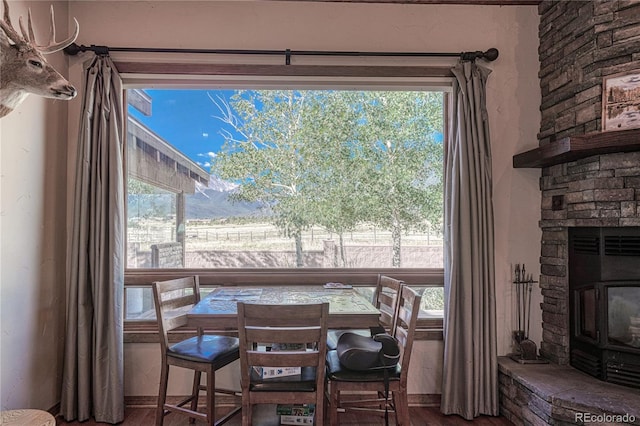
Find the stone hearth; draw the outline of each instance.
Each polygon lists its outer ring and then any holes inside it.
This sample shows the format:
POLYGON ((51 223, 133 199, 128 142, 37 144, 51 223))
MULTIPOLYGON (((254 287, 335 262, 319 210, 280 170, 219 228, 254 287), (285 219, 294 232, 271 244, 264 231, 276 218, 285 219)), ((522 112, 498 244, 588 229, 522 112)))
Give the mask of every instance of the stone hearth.
POLYGON ((520 364, 507 357, 499 357, 500 399, 501 413, 516 425, 536 425, 617 424, 627 424, 640 425, 640 393, 635 389, 600 381, 571 367, 554 364, 520 364))

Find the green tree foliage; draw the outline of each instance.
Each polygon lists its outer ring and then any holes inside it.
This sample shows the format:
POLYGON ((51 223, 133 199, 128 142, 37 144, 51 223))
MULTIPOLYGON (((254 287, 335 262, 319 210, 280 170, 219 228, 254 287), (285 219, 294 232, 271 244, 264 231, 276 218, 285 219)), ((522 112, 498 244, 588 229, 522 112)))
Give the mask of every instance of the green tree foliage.
POLYGON ((128 176, 127 185, 127 190, 128 194, 151 194, 162 193, 166 192, 150 184, 134 178, 128 176))
POLYGON ((275 223, 288 237, 295 238, 297 266, 303 266, 301 233, 313 224, 312 218, 313 210, 309 205, 306 185, 308 181, 307 176, 313 158, 303 155, 305 148, 304 142, 301 137, 303 125, 308 121, 306 104, 307 92, 280 90, 278 91, 239 91, 231 98, 231 104, 217 103, 223 115, 219 117, 233 129, 226 134, 226 142, 221 151, 213 160, 213 171, 223 178, 240 183, 240 188, 234 195, 234 199, 253 202, 257 201, 269 206, 272 211, 275 223))
POLYGON ((358 120, 362 117, 357 97, 354 92, 315 92, 309 105, 311 119, 304 128, 305 155, 314 159, 309 175, 309 195, 313 209, 313 222, 336 234, 339 239, 340 258, 335 266, 347 266, 344 239, 345 234, 356 229, 357 225, 361 224, 366 216, 368 206, 366 195, 357 188, 368 178, 358 138, 358 120))
POLYGON ((296 240, 297 266, 303 266, 301 232, 316 224, 340 236, 341 266, 345 266, 343 235, 364 223, 390 230, 393 235, 393 266, 400 266, 401 234, 411 230, 440 229, 442 221, 442 114, 443 94, 438 92, 368 91, 278 91, 237 91, 228 104, 220 99, 213 99, 220 111, 220 117, 231 129, 225 133, 226 142, 220 154, 214 158, 212 172, 241 184, 235 199, 247 201, 259 201, 271 207, 275 223, 286 235, 296 240))
POLYGON ((442 135, 442 93, 430 92, 366 92, 363 107, 364 122, 360 139, 370 184, 364 192, 369 197, 368 219, 376 225, 392 232, 393 248, 392 265, 400 266, 401 237, 404 232, 415 230, 437 229, 441 227, 443 214, 443 188, 442 184, 443 166, 443 145, 437 141, 436 135, 442 135))

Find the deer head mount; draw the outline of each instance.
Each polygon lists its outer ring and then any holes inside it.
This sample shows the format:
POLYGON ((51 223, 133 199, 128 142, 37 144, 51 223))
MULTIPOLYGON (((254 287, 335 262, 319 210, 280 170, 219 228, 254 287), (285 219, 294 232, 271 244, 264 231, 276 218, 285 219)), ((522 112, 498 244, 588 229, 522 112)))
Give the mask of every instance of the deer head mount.
POLYGON ((32 24, 31 9, 28 13, 28 30, 25 30, 22 17, 18 18, 21 36, 13 27, 10 19, 8 1, 3 0, 4 10, 4 19, 0 20, 0 118, 5 116, 15 109, 30 93, 49 98, 68 100, 74 98, 77 93, 76 89, 46 61, 43 55, 59 51, 63 49, 75 41, 79 32, 79 26, 74 17, 75 29, 73 35, 62 42, 55 42, 55 27, 53 5, 50 14, 50 42, 46 45, 37 45, 32 24))

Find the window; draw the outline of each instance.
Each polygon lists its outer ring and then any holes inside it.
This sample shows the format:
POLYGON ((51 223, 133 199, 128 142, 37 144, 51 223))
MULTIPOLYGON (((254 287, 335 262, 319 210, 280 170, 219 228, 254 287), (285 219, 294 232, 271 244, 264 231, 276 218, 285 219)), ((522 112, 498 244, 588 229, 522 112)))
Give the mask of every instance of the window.
POLYGON ((442 313, 443 221, 443 147, 445 139, 446 91, 427 86, 409 90, 377 86, 354 90, 339 88, 236 88, 229 86, 199 89, 171 88, 139 88, 127 90, 128 109, 126 162, 127 168, 127 240, 126 317, 129 321, 153 319, 149 281, 196 270, 203 284, 289 283, 303 276, 307 283, 329 281, 327 275, 370 289, 378 272, 395 276, 422 287, 424 324, 441 324, 442 313))

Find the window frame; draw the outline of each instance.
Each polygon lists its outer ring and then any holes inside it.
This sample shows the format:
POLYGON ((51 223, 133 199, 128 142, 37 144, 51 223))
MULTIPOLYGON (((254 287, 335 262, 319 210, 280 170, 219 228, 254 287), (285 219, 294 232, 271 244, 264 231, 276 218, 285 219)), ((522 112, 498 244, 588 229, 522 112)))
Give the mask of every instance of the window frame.
MULTIPOLYGON (((293 89, 312 88, 339 88, 347 85, 350 89, 367 88, 377 84, 387 88, 413 90, 428 87, 444 91, 444 145, 448 144, 448 125, 451 115, 449 105, 451 74, 450 67, 426 66, 410 66, 278 65, 249 65, 198 63, 121 61, 115 60, 115 64, 123 79, 124 100, 123 107, 126 115, 127 102, 126 89, 150 87, 159 88, 185 88, 222 86, 232 88, 279 88, 290 85, 293 89)), ((188 268, 172 269, 137 269, 125 268, 124 279, 125 295, 128 288, 150 287, 152 282, 192 275, 199 275, 201 287, 233 286, 318 285, 330 281, 347 282, 355 286, 375 287, 379 273, 389 275, 416 287, 444 287, 444 270, 440 268, 297 268, 259 269, 255 268, 201 269, 188 268)), ((128 343, 145 343, 158 342, 156 320, 130 320, 124 319, 124 341, 128 343)), ((418 321, 417 340, 442 340, 443 318, 423 318, 418 321)), ((174 333, 173 338, 177 340, 195 333, 195 329, 185 328, 174 333)), ((125 156, 123 181, 126 186, 128 169, 125 156)), ((234 334, 234 330, 211 330, 206 331, 234 334)), ((123 120, 125 136, 127 120, 123 120)))

